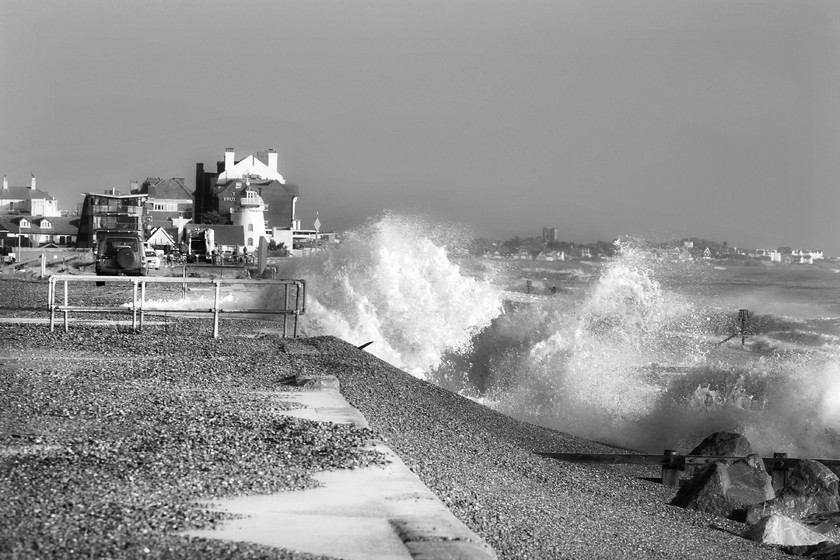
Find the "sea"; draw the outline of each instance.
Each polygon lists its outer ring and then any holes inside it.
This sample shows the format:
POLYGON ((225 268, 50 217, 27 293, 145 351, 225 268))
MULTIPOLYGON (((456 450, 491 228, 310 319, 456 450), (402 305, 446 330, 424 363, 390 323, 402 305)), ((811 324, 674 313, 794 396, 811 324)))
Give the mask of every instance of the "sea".
POLYGON ((415 216, 385 214, 348 233, 342 243, 326 251, 287 263, 280 274, 307 281, 307 310, 301 324, 305 336, 334 335, 358 346, 403 370, 515 418, 623 448, 656 454, 668 448, 686 452, 712 432, 729 431, 745 434, 757 453, 786 452, 792 457, 840 458, 840 265, 773 265, 756 261, 684 261, 639 238, 618 240, 616 256, 605 260, 513 261, 470 256, 466 250, 472 237, 469 228, 415 216))

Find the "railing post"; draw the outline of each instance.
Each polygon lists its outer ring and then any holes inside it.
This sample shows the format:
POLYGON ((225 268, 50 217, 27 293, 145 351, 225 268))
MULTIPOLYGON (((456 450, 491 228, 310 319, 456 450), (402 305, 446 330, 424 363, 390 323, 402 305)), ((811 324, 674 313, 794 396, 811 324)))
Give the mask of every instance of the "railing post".
POLYGON ((141 280, 140 301, 140 331, 142 332, 144 325, 144 310, 143 310, 145 298, 146 284, 145 280, 141 280))
MULTIPOLYGON (((786 480, 786 474, 787 468, 782 460, 774 462, 771 472, 772 480, 772 484, 774 491, 778 492, 785 486, 786 480)), ((783 459, 787 458, 787 453, 774 453, 774 459, 783 459)))
POLYGON ((68 281, 64 279, 64 322, 65 332, 69 332, 69 310, 67 309, 69 304, 68 291, 68 281))
MULTIPOLYGON (((678 487, 679 485, 681 467, 670 461, 663 463, 662 470, 662 483, 667 486, 678 487)), ((676 451, 672 450, 666 449, 663 454, 668 457, 676 455, 676 451)))
POLYGON ((220 283, 219 279, 214 281, 215 287, 214 316, 214 324, 213 337, 218 339, 219 333, 219 311, 220 289, 220 283))
POLYGON ((289 284, 285 283, 284 286, 284 296, 283 319, 283 338, 286 338, 287 334, 287 326, 289 306, 289 284))
POLYGON ((300 310, 301 287, 299 283, 295 283, 295 302, 294 317, 293 338, 297 337, 298 322, 300 310))
POLYGON ((49 280, 48 297, 48 307, 50 311, 50 332, 54 332, 55 310, 55 279, 51 277, 49 280))
POLYGON ((298 288, 298 292, 300 296, 300 300, 299 307, 300 314, 305 314, 306 310, 306 280, 298 280, 294 282, 298 288))
POLYGON ((132 310, 132 330, 137 333, 137 305, 138 287, 138 283, 136 279, 132 280, 133 287, 132 310))

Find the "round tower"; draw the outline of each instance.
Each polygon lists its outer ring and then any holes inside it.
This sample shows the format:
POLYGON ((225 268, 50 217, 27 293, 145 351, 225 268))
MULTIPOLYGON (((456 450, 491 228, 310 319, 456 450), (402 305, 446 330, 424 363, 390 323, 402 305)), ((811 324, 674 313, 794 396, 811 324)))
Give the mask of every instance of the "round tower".
POLYGON ((244 247, 251 253, 259 247, 260 239, 267 236, 264 213, 267 207, 260 195, 246 186, 239 194, 231 211, 231 222, 243 228, 244 247))

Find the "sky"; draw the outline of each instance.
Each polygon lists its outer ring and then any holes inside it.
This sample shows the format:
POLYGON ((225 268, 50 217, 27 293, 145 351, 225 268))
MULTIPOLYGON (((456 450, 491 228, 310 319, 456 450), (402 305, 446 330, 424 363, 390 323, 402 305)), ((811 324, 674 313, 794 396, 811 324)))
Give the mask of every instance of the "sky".
POLYGON ((317 211, 323 229, 342 231, 386 210, 416 212, 472 227, 475 234, 500 239, 539 236, 544 226, 556 227, 562 240, 588 242, 630 235, 661 239, 697 236, 736 246, 819 248, 840 256, 840 2, 829 0, 237 0, 84 0, 43 2, 0 0, 0 170, 13 186, 29 185, 30 175, 66 209, 75 209, 84 192, 129 191, 131 181, 183 175, 192 190, 198 161, 212 170, 230 146, 240 158, 271 147, 278 150, 281 174, 300 188, 299 214, 303 227, 312 227, 317 211))

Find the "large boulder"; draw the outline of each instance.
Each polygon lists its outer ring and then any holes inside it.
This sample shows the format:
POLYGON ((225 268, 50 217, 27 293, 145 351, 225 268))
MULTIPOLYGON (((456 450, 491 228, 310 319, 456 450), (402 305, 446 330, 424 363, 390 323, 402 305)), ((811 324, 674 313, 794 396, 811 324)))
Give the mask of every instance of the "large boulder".
POLYGON ((840 511, 836 512, 824 512, 808 515, 798 520, 805 526, 814 531, 835 542, 840 543, 840 511))
POLYGON ((727 432, 716 432, 707 437, 691 451, 687 455, 703 456, 745 457, 753 453, 750 442, 742 435, 737 433, 727 432))
POLYGON ((760 519, 775 513, 798 519, 817 513, 836 512, 840 511, 840 496, 838 496, 838 477, 827 467, 818 461, 810 460, 801 460, 796 466, 787 472, 785 484, 774 499, 746 508, 745 522, 752 524, 757 523, 760 519))
POLYGON ((788 471, 784 487, 778 494, 783 495, 789 494, 806 495, 817 493, 825 493, 837 496, 840 488, 840 478, 828 467, 817 460, 800 460, 796 466, 788 471))
POLYGON ((800 546, 815 545, 827 540, 826 536, 812 530, 801 523, 783 515, 773 514, 762 519, 757 523, 748 528, 744 535, 747 538, 765 544, 773 545, 800 546))
POLYGON ((794 556, 810 557, 819 560, 840 560, 840 545, 829 541, 825 541, 815 545, 791 546, 780 546, 778 550, 794 556))
MULTIPOLYGON (((754 454, 750 443, 743 435, 731 432, 715 432, 707 437, 691 451, 686 455, 699 456, 742 457, 754 454)), ((686 469, 689 476, 693 476, 705 466, 691 466, 686 469)))
POLYGON ((697 510, 728 518, 743 518, 743 512, 748 506, 773 499, 775 495, 770 477, 767 473, 762 459, 755 455, 750 455, 745 458, 736 460, 728 464, 722 461, 716 461, 704 467, 678 491, 670 505, 697 510))

